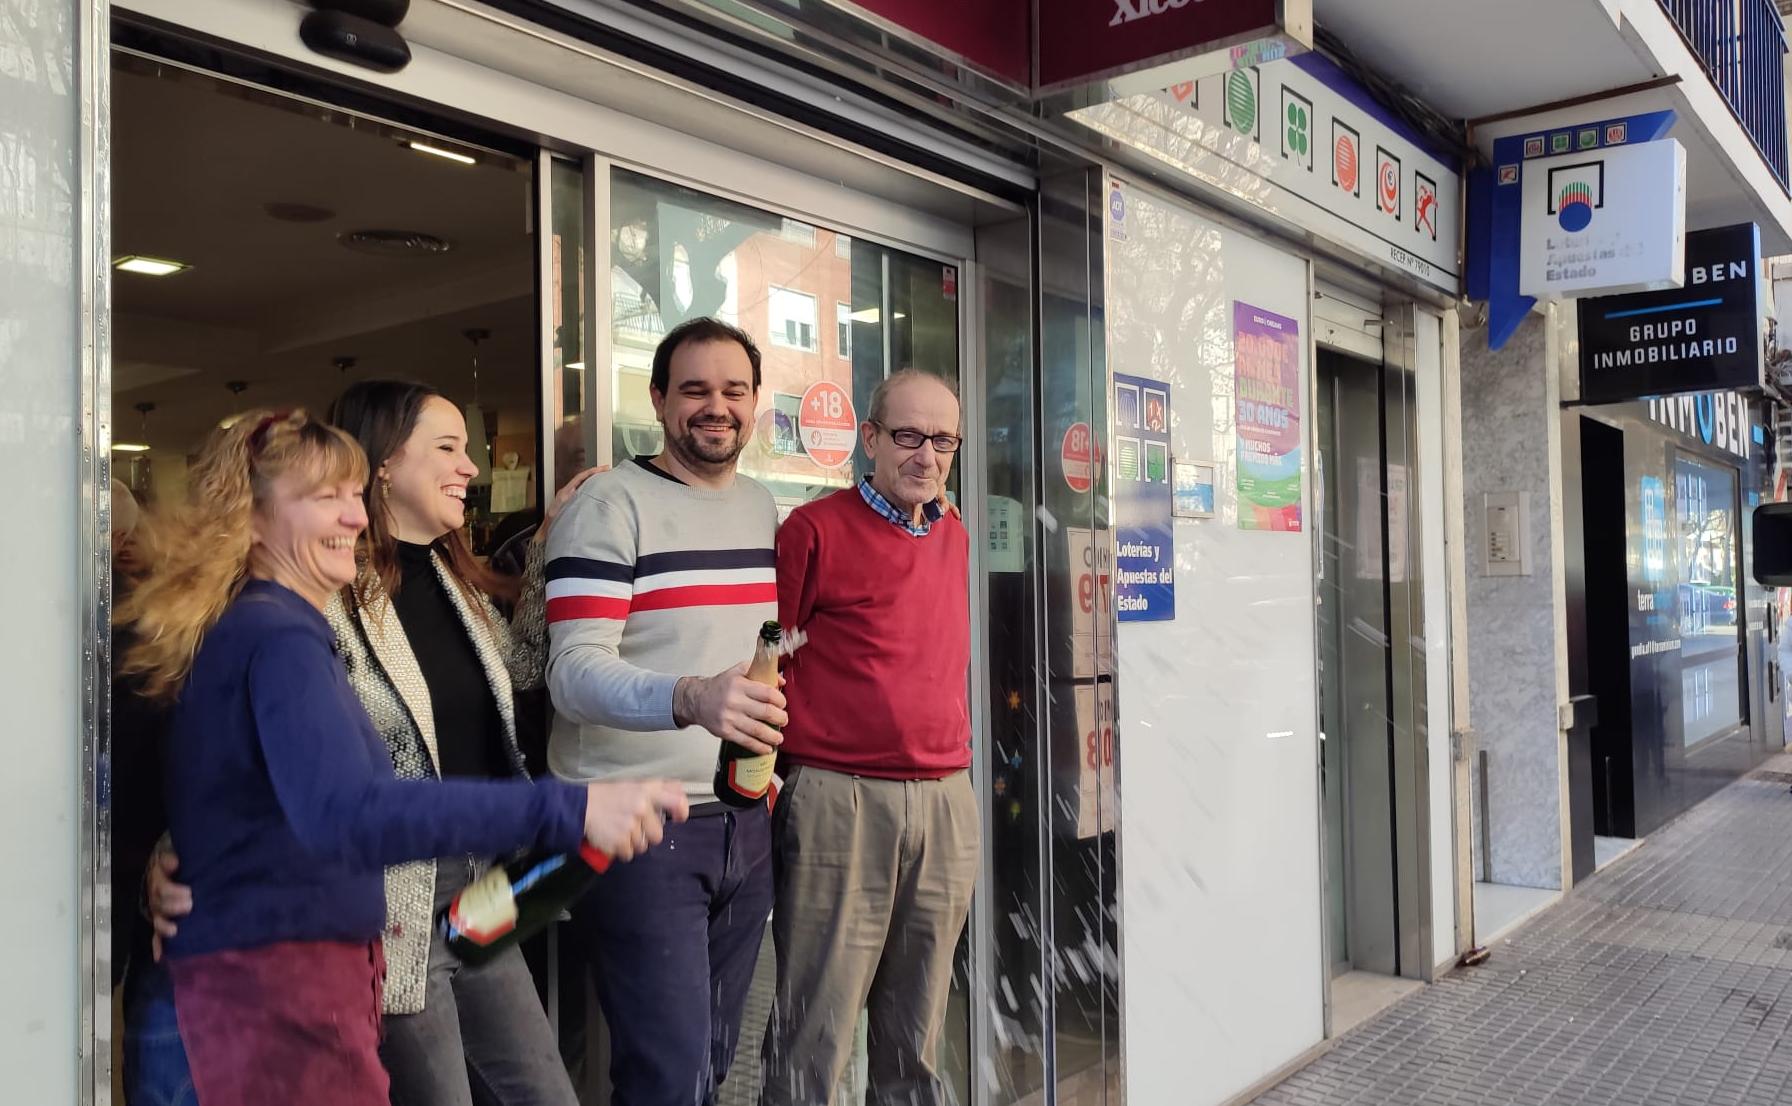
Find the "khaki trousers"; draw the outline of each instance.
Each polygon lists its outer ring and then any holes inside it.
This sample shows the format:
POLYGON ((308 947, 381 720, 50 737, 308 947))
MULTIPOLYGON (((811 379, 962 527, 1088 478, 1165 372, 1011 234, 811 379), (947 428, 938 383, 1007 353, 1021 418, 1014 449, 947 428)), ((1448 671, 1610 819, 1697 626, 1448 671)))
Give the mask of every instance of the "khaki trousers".
POLYGON ((831 1106, 832 1095, 850 1058, 859 1012, 868 1009, 868 1103, 877 1106, 932 1106, 945 1102, 936 1059, 958 940, 965 925, 979 860, 979 814, 967 770, 939 780, 881 780, 799 766, 781 791, 773 815, 775 902, 772 925, 777 956, 777 985, 764 1047, 762 1106, 831 1106))

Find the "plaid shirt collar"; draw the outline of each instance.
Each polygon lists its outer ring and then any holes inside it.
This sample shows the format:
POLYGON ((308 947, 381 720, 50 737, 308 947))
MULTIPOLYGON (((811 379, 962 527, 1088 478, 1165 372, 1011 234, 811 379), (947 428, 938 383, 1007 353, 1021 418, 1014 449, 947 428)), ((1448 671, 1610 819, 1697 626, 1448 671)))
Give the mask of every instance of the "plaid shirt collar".
POLYGON ((933 524, 942 516, 942 509, 936 500, 922 505, 922 520, 917 526, 911 516, 900 511, 872 486, 868 475, 859 482, 859 491, 866 504, 891 523, 902 528, 913 537, 924 537, 929 533, 933 524))

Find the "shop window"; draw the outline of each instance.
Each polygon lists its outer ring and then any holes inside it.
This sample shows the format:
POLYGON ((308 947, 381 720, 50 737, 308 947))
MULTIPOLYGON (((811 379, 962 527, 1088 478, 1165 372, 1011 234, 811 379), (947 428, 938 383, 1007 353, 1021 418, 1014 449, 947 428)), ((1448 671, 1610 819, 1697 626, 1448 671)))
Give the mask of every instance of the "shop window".
POLYGON ((781 235, 785 240, 808 247, 814 247, 816 241, 815 228, 809 224, 787 218, 783 220, 781 235))
POLYGON ((814 296, 788 289, 772 287, 768 299, 769 331, 772 343, 785 348, 817 353, 817 308, 814 296))
POLYGON ((784 510, 834 489, 849 487, 866 464, 857 442, 857 423, 867 412, 872 391, 887 373, 908 365, 922 367, 958 384, 960 354, 955 267, 621 169, 614 169, 611 184, 611 377, 613 453, 621 458, 657 451, 661 434, 647 392, 653 349, 668 330, 695 316, 712 316, 741 327, 757 342, 764 359, 755 421, 743 445, 739 470, 767 486, 784 510), (814 357, 823 351, 821 311, 834 304, 835 356, 814 357))
POLYGON ((1740 677, 1741 590, 1737 562, 1738 531, 1737 470, 1682 454, 1675 457, 1674 470, 1678 626, 1680 641, 1683 738, 1686 746, 1721 735, 1744 720, 1743 689, 1740 677))

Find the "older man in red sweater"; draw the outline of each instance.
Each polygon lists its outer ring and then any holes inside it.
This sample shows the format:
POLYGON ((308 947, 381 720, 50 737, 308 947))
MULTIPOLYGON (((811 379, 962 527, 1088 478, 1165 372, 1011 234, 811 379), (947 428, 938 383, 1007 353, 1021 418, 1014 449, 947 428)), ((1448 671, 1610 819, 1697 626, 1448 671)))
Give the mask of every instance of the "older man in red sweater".
POLYGON ((776 540, 780 622, 808 633, 808 643, 785 668, 789 720, 781 749, 787 779, 774 809, 775 940, 778 964, 776 998, 765 1044, 763 1106, 827 1106, 849 1059, 860 1011, 869 1008, 868 1105, 928 1106, 946 1101, 935 1060, 957 943, 967 917, 979 857, 979 815, 970 781, 968 539, 963 525, 938 505, 959 442, 959 400, 938 376, 911 369, 893 374, 877 388, 860 434, 874 470, 858 484, 797 509, 782 526, 776 540))

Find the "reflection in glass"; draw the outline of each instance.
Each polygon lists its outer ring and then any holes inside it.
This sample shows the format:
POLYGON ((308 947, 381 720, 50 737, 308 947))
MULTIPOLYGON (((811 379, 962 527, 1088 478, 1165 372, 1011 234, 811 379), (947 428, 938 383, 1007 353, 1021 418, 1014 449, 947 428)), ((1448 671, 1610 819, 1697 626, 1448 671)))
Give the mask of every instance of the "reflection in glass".
POLYGON ((1042 576, 1035 536, 1040 492, 1034 458, 1036 389, 1032 335, 1033 301, 1029 285, 1029 220, 979 229, 978 252, 989 274, 981 292, 984 406, 987 430, 983 450, 989 549, 986 582, 986 670, 989 687, 988 728, 979 762, 985 768, 983 801, 987 810, 985 849, 989 892, 985 909, 988 964, 979 973, 975 997, 988 1028, 980 1065, 991 1106, 1002 1106, 1036 1096, 1044 1085, 1046 1005, 1043 943, 1045 877, 1042 866, 1040 829, 1047 806, 1043 790, 1051 769, 1043 743, 1045 703, 1038 657, 1039 625, 1034 606, 1042 576))
POLYGON ((938 374, 958 386, 957 267, 905 254, 823 228, 616 169, 612 182, 611 264, 614 395, 614 452, 617 459, 657 454, 661 441, 648 390, 653 349, 669 328, 703 314, 736 324, 753 336, 763 355, 763 378, 754 433, 739 468, 769 487, 783 510, 852 482, 865 468, 856 432, 876 385, 890 372, 910 366, 938 374))
POLYGON ((1737 568, 1737 474, 1733 468, 1710 464, 1683 454, 1675 457, 1677 613, 1681 650, 1683 741, 1688 746, 1725 732, 1743 720, 1739 658, 1740 640, 1737 568))
POLYGON ((556 160, 552 165, 552 262, 553 286, 549 294, 552 313, 554 410, 560 413, 560 423, 553 430, 552 470, 556 488, 590 463, 590 436, 584 416, 590 399, 585 395, 586 367, 584 346, 585 294, 583 172, 578 165, 556 160))
MULTIPOLYGON (((959 387, 958 267, 900 252, 821 227, 622 170, 614 170, 611 182, 611 355, 614 464, 659 453, 663 442, 649 390, 654 349, 669 330, 694 317, 712 316, 740 327, 754 339, 763 357, 755 424, 738 470, 769 488, 784 514, 804 502, 849 486, 870 469, 858 441, 874 388, 892 372, 913 366, 959 387)), ((966 946, 962 943, 938 1061, 955 1101, 969 1102, 970 1052, 966 946)), ((723 1095, 724 1106, 759 1087, 759 1049, 772 981, 769 928, 740 1049, 723 1095)), ((863 1098, 865 1027, 862 1015, 855 1057, 839 1091, 841 1101, 863 1098)), ((955 465, 947 493, 956 496, 960 474, 955 465)))

